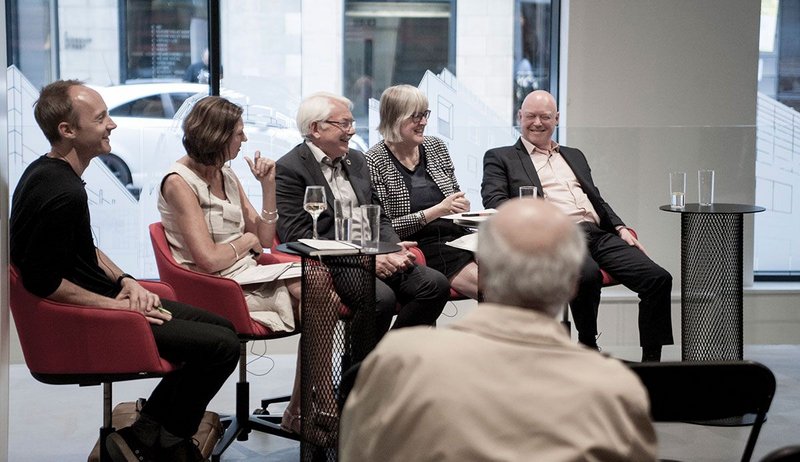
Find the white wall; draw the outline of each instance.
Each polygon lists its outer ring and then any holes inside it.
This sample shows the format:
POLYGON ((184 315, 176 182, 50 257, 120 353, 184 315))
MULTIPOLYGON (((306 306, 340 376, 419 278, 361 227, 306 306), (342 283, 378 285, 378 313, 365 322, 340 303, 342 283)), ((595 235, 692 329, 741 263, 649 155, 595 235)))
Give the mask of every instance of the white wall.
POLYGON ((344 0, 302 0, 302 96, 304 97, 318 91, 327 91, 342 94, 343 90, 343 44, 344 0))
POLYGON ((60 69, 62 78, 73 78, 91 82, 98 85, 110 85, 119 83, 120 75, 119 61, 120 57, 118 27, 118 10, 116 1, 77 0, 58 0, 60 55, 60 69), (89 23, 93 27, 86 27, 89 23))
MULTIPOLYGON (((668 171, 687 171, 687 202, 698 202, 696 173, 699 168, 716 169, 716 202, 750 203, 754 202, 756 89, 760 0, 668 0, 619 0, 598 2, 594 0, 569 0, 565 6, 568 10, 568 47, 562 57, 562 72, 567 87, 562 88, 561 111, 569 114, 566 123, 562 123, 562 143, 582 149, 592 165, 593 175, 605 198, 626 223, 636 228, 654 260, 666 267, 675 277, 675 287, 679 288, 680 260, 680 219, 678 215, 659 211, 658 206, 668 203, 668 171)), ((749 265, 752 248, 752 218, 745 220, 746 260, 749 265)))
POLYGON ((455 73, 460 84, 481 97, 483 102, 505 120, 513 105, 513 89, 514 11, 514 0, 487 1, 483 0, 461 0, 457 2, 456 16, 456 66, 455 73))

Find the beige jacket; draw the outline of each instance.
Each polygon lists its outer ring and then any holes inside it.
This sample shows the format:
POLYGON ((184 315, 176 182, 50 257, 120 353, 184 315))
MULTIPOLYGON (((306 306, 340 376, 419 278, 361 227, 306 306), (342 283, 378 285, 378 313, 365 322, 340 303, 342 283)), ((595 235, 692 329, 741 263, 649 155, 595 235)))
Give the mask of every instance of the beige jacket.
POLYGON ((492 304, 482 304, 450 328, 435 330, 427 328, 409 328, 389 333, 365 361, 343 412, 340 433, 340 461, 363 461, 650 461, 656 458, 656 437, 650 419, 646 392, 635 375, 619 362, 573 344, 556 321, 531 310, 492 304))

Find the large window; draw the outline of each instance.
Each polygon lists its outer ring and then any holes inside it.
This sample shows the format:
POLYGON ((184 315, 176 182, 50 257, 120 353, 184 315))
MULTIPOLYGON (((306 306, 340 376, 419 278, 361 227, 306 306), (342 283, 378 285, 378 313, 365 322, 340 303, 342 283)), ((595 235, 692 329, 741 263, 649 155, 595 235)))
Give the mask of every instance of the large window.
POLYGON ((182 1, 164 2, 148 0, 127 0, 122 2, 124 41, 121 75, 121 82, 137 79, 181 80, 187 67, 193 62, 200 62, 202 53, 207 46, 207 23, 205 2, 182 1))
POLYGON ((516 119, 518 110, 527 94, 535 90, 546 90, 557 96, 557 40, 553 39, 558 29, 558 22, 559 2, 552 2, 548 0, 516 0, 516 18, 514 60, 515 64, 514 73, 514 106, 512 112, 512 120, 516 119))
POLYGON ((555 93, 557 0, 515 0, 498 5, 480 1, 463 2, 457 11, 455 0, 382 1, 274 0, 219 0, 220 23, 218 44, 210 44, 207 0, 94 0, 90 3, 61 0, 10 1, 8 44, 11 77, 10 190, 25 167, 50 148, 32 118, 32 106, 42 86, 58 78, 77 78, 98 89, 118 126, 111 134, 112 153, 94 161, 84 173, 97 245, 125 270, 142 277, 157 277, 146 225, 160 219, 156 205, 161 178, 172 163, 183 155, 181 121, 189 105, 209 91, 208 84, 183 81, 187 68, 202 63, 204 49, 218 50, 224 71, 220 94, 243 106, 248 141, 232 164, 252 202, 259 206, 262 192, 242 158, 258 152, 275 159, 302 141, 294 120, 300 99, 317 90, 338 91, 354 101, 359 133, 350 144, 364 151, 377 140, 369 140, 369 98, 378 98, 386 87, 402 83, 421 86, 428 93, 433 114, 427 132, 450 143, 461 186, 478 205, 482 153, 490 147, 515 142, 515 109, 528 90, 543 88, 555 93))
POLYGON ((358 124, 359 135, 367 140, 368 102, 370 98, 378 99, 385 88, 398 84, 418 85, 427 69, 437 74, 446 68, 455 73, 454 1, 444 0, 421 2, 388 2, 347 0, 345 15, 344 50, 344 94, 355 103, 353 112, 358 124))
POLYGON ((756 203, 767 208, 767 212, 755 215, 755 228, 754 270, 757 279, 800 279, 800 210, 800 111, 800 42, 796 39, 800 33, 800 0, 762 0, 759 76, 759 94, 757 108, 756 203))

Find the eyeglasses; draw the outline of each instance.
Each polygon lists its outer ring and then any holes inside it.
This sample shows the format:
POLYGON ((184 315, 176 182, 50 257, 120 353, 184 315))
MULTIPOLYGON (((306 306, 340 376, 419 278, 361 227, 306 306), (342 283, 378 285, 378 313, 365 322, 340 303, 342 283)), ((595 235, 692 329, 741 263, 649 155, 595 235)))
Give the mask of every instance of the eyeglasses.
POLYGON ((423 118, 428 119, 431 113, 431 110, 425 110, 427 111, 419 112, 411 114, 410 119, 415 123, 419 123, 423 118))
POLYGON ((541 114, 529 113, 523 113, 522 117, 526 120, 532 121, 538 118, 542 122, 548 122, 554 119, 554 113, 545 113, 541 114))
POLYGON ((332 121, 334 120, 324 120, 323 122, 331 124, 336 126, 345 132, 350 130, 351 128, 355 129, 356 125, 356 121, 354 120, 332 121))

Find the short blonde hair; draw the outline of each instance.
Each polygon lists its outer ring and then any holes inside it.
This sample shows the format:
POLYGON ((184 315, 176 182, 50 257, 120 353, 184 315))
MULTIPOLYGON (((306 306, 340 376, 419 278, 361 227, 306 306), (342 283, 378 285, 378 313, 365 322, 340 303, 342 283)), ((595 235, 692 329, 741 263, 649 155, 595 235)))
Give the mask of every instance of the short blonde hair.
POLYGON ((400 125, 405 119, 418 112, 422 112, 428 109, 428 100, 426 95, 421 90, 411 85, 404 84, 388 87, 382 94, 380 102, 380 121, 378 126, 378 130, 384 138, 385 141, 392 142, 401 142, 402 138, 400 134, 400 125))

